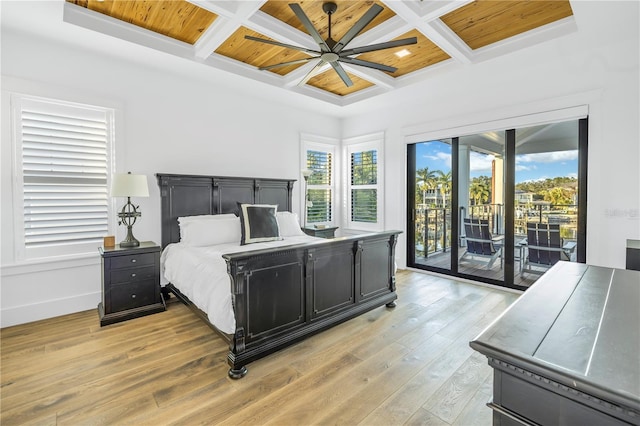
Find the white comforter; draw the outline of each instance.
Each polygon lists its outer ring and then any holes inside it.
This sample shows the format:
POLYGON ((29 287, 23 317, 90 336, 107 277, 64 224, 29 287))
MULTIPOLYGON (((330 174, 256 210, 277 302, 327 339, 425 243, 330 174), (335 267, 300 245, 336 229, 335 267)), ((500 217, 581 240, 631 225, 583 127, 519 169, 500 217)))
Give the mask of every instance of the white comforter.
POLYGON ((241 246, 237 243, 203 247, 190 246, 183 243, 174 243, 167 246, 162 253, 161 260, 163 274, 166 280, 174 285, 178 290, 192 301, 197 307, 208 315, 209 321, 221 331, 228 334, 234 334, 236 325, 232 302, 230 281, 226 267, 226 263, 222 257, 223 254, 257 250, 301 243, 322 241, 322 239, 306 236, 287 237, 285 240, 253 244, 241 246))

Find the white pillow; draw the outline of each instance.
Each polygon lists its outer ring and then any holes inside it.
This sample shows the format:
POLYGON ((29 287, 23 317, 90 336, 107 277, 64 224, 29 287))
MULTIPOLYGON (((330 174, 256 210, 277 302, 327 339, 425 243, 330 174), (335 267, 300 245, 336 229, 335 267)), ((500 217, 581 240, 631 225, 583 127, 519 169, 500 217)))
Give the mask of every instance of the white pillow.
POLYGON ((237 215, 230 213, 231 214, 208 215, 198 215, 192 216, 178 217, 178 224, 184 224, 194 222, 210 220, 223 220, 235 217, 237 218, 237 215))
POLYGON ((302 230, 299 223, 297 214, 291 212, 285 211, 279 211, 276 215, 280 231, 280 236, 283 237, 302 236, 306 235, 302 230))
POLYGON ((197 220, 192 217, 185 221, 184 218, 179 218, 180 230, 180 241, 191 246, 206 246, 230 243, 239 243, 241 238, 240 219, 233 214, 227 215, 214 215, 207 218, 199 217, 197 220))

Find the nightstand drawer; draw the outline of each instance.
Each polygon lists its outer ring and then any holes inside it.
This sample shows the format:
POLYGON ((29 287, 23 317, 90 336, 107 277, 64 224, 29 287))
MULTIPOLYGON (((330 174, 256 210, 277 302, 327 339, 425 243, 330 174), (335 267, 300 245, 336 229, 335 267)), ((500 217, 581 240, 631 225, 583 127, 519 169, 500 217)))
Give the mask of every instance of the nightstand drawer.
POLYGON ((128 268, 136 266, 154 266, 156 254, 152 253, 144 253, 142 254, 129 254, 125 256, 115 256, 111 259, 111 263, 110 268, 115 269, 128 268))
POLYGON ((110 283, 114 285, 137 282, 152 279, 154 279, 157 271, 154 265, 146 267, 140 267, 124 269, 118 269, 110 271, 110 283))
POLYGON ((156 303, 158 298, 157 295, 159 288, 155 280, 150 280, 138 282, 125 285, 113 286, 111 289, 111 309, 115 312, 141 307, 156 303))

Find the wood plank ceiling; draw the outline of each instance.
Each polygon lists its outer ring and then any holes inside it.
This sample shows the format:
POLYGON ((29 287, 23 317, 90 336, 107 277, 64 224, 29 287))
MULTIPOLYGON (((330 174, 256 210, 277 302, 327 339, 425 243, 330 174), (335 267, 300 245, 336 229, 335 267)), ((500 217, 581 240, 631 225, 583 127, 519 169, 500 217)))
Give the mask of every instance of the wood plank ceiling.
MULTIPOLYGON (((398 68, 392 73, 346 64, 342 65, 354 84, 349 88, 328 64, 299 88, 298 84, 315 64, 316 59, 258 72, 259 67, 309 58, 309 54, 301 51, 244 39, 248 35, 314 50, 320 50, 287 2, 282 0, 227 2, 208 0, 104 0, 67 0, 65 7, 81 7, 95 19, 99 15, 147 31, 161 39, 168 38, 187 44, 193 51, 193 57, 208 60, 214 66, 221 64, 240 73, 290 90, 307 91, 329 100, 343 98, 366 92, 378 93, 394 89, 413 76, 428 76, 430 70, 451 62, 467 64, 514 50, 510 45, 524 48, 542 39, 531 36, 546 31, 551 38, 558 35, 552 29, 573 20, 569 0, 510 0, 440 1, 436 2, 356 1, 335 0, 338 9, 332 16, 331 32, 333 40, 339 40, 375 3, 383 7, 383 11, 365 27, 346 48, 350 48, 417 36, 417 44, 360 54, 356 58, 398 68), (263 72, 272 77, 260 76, 263 72)), ((297 2, 323 38, 327 38, 328 19, 322 7, 323 1, 302 0, 297 2)))

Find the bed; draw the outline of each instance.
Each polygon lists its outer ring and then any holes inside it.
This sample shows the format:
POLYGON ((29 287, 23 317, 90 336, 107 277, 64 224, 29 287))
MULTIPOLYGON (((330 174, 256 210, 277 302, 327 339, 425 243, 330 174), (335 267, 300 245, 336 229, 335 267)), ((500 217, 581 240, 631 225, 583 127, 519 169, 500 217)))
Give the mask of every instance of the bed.
MULTIPOLYGON (((231 316, 212 314, 212 306, 204 306, 189 286, 197 278, 186 276, 180 284, 171 280, 162 288, 165 295, 171 293, 188 306, 229 343, 227 360, 230 366, 229 377, 238 379, 246 375, 248 364, 312 335, 376 308, 384 306, 393 309, 397 298, 395 284, 395 247, 400 231, 388 231, 331 239, 309 237, 291 227, 293 180, 168 174, 156 174, 161 196, 161 222, 164 271, 167 265, 194 262, 187 270, 204 270, 199 279, 206 281, 210 275, 206 268, 220 262, 228 275, 219 292, 209 297, 211 304, 221 304, 231 316), (192 220, 205 221, 206 229, 215 222, 215 234, 228 232, 216 222, 230 220, 232 214, 240 214, 239 223, 244 223, 242 211, 259 207, 277 207, 278 223, 288 230, 282 240, 248 244, 239 249, 234 245, 199 246, 181 250, 181 222, 192 220), (170 260, 176 252, 180 260, 170 260), (289 225, 280 219, 288 217, 289 225)), ((206 232, 196 232, 197 238, 206 240, 206 232)), ((242 239, 246 236, 243 224, 242 239)))

